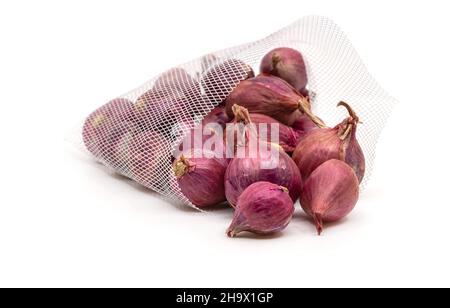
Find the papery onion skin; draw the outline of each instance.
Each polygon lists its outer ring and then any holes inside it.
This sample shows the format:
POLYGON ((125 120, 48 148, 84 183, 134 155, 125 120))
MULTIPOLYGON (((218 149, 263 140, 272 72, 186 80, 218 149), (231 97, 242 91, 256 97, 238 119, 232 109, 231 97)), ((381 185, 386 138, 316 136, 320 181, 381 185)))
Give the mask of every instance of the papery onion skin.
POLYGON ((177 92, 168 92, 164 90, 157 90, 153 89, 146 92, 139 97, 134 105, 134 109, 138 123, 144 132, 150 130, 159 132, 167 135, 173 125, 181 121, 182 115, 185 114, 190 117, 190 115, 194 113, 192 103, 184 94, 177 92))
POLYGON ((300 134, 292 128, 285 125, 276 120, 269 116, 263 114, 253 113, 248 113, 247 109, 236 104, 233 107, 234 119, 234 123, 253 124, 255 125, 256 132, 258 136, 261 141, 271 142, 275 142, 275 140, 272 140, 272 125, 275 124, 275 129, 278 129, 278 139, 277 143, 281 146, 286 153, 292 153, 299 141, 300 134), (260 125, 265 123, 265 132, 266 133, 262 134, 264 125, 260 125))
POLYGON ((225 157, 225 145, 223 141, 223 127, 218 122, 210 121, 196 125, 194 121, 192 120, 178 123, 178 124, 174 129, 174 134, 178 135, 188 129, 183 139, 174 150, 173 155, 174 157, 178 157, 185 149, 198 148, 205 148, 205 150, 217 151, 217 155, 221 154, 225 157))
POLYGON ((117 170, 127 171, 130 166, 129 165, 131 150, 130 146, 133 138, 136 135, 140 132, 139 127, 136 123, 129 121, 125 121, 123 122, 117 122, 108 134, 102 148, 103 157, 106 161, 108 165, 117 170))
MULTIPOLYGON (((178 130, 185 128, 190 128, 185 137, 176 150, 182 152, 184 148, 185 143, 189 145, 188 148, 202 148, 206 141, 207 141, 215 135, 219 135, 223 137, 224 129, 226 125, 229 121, 229 119, 223 106, 216 107, 203 118, 200 125, 196 125, 194 120, 185 121, 181 123, 177 126, 178 130), (199 136, 198 140, 195 140, 196 136, 199 136)), ((213 148, 209 150, 216 150, 213 148)))
POLYGON ((82 134, 84 144, 91 153, 98 158, 104 159, 105 144, 110 133, 119 122, 133 122, 136 120, 134 110, 133 103, 127 99, 123 98, 118 98, 109 102, 91 113, 84 123, 82 134))
POLYGON ((228 237, 235 237, 240 233, 245 231, 262 235, 271 234, 283 230, 290 222, 295 209, 294 204, 290 197, 286 188, 269 182, 255 182, 245 189, 238 200, 233 220, 227 231, 228 237))
POLYGON ((354 129, 352 129, 350 137, 345 139, 343 144, 340 150, 341 154, 340 155, 340 159, 344 161, 351 167, 352 167, 356 174, 360 183, 361 183, 364 177, 365 171, 365 157, 362 149, 356 138, 356 121, 354 124, 354 129))
POLYGON ((354 208, 357 202, 359 195, 359 181, 353 169, 344 162, 336 159, 331 159, 320 165, 310 176, 305 182, 302 191, 300 198, 300 203, 305 212, 314 219, 319 236, 322 232, 324 222, 333 222, 341 219, 348 215, 354 208))
POLYGON ((251 121, 258 127, 257 131, 261 141, 273 142, 271 138, 271 134, 272 132, 271 128, 271 124, 277 124, 279 134, 278 139, 278 143, 283 149, 287 153, 292 153, 299 141, 300 135, 294 130, 290 127, 285 125, 274 119, 268 116, 261 114, 254 113, 250 114, 251 121), (263 123, 267 124, 267 135, 264 137, 261 133, 261 127, 257 126, 260 124, 265 124, 263 123))
POLYGON ((201 83, 207 98, 212 102, 222 104, 224 100, 216 102, 219 97, 224 99, 229 92, 242 81, 255 76, 253 69, 249 65, 238 59, 228 59, 214 66, 207 71, 202 78, 201 83))
POLYGON ((295 150, 292 157, 301 172, 304 181, 306 180, 313 171, 324 162, 331 159, 339 159, 339 150, 341 142, 337 135, 337 129, 327 128, 325 129, 320 129, 311 131, 304 136, 300 141, 295 150))
POLYGON ((302 178, 300 172, 291 158, 283 150, 272 146, 272 151, 259 151, 255 154, 256 158, 248 155, 242 158, 233 158, 228 167, 225 176, 225 192, 227 200, 232 206, 236 205, 238 198, 247 187, 256 182, 263 181, 267 181, 287 188, 293 202, 297 200, 299 196, 302 184, 302 178), (275 155, 278 155, 278 164, 272 169, 267 169, 261 168, 261 164, 269 165, 277 163, 275 155))
POLYGON ((351 112, 352 115, 333 128, 325 128, 312 130, 303 137, 298 144, 292 156, 300 171, 305 181, 313 171, 324 162, 331 159, 339 159, 349 164, 354 170, 360 182, 363 180, 365 171, 365 160, 363 152, 356 138, 356 131, 359 118, 351 112))
POLYGON ((226 124, 231 121, 227 114, 224 107, 223 106, 219 106, 217 107, 216 107, 207 114, 202 121, 202 125, 204 126, 211 123, 215 123, 219 124, 222 128, 225 128, 226 124))
POLYGON ((260 72, 270 74, 281 78, 291 84, 295 89, 301 93, 307 93, 306 86, 308 82, 306 67, 302 54, 298 51, 294 49, 285 47, 280 47, 272 50, 263 57, 260 67, 260 72))
POLYGON ((306 114, 301 114, 303 113, 299 112, 295 114, 294 119, 294 120, 291 126, 293 130, 295 130, 299 135, 303 136, 310 131, 319 128, 316 123, 309 118, 306 114))
POLYGON ((226 201, 224 189, 224 175, 228 165, 228 160, 225 158, 214 158, 214 152, 198 149, 191 149, 183 153, 173 164, 173 170, 180 188, 185 197, 197 207, 202 208, 212 206, 226 201))
POLYGON ((146 131, 134 136, 130 144, 130 152, 129 161, 134 180, 144 186, 150 188, 164 186, 168 179, 168 174, 165 174, 160 166, 169 165, 170 167, 170 144, 161 134, 151 131, 146 131))
POLYGON ((188 96, 192 94, 196 96, 200 95, 200 84, 185 70, 181 68, 176 67, 169 70, 161 74, 156 80, 152 90, 159 91, 163 90, 171 93, 175 91, 176 92, 182 93, 188 96))
MULTIPOLYGON (((241 82, 230 94, 225 101, 226 105, 226 111, 229 117, 233 118, 233 112, 232 108, 236 104, 241 106, 247 108, 250 113, 257 113, 264 114, 273 118, 286 125, 290 126, 295 122, 298 112, 304 113, 306 112, 310 114, 312 118, 317 119, 311 112, 309 99, 299 93, 289 84, 285 81, 275 76, 267 75, 258 75, 258 76, 241 82)), ((323 125, 323 123, 318 123, 318 125, 323 125)))
POLYGON ((232 108, 234 104, 247 108, 250 113, 259 113, 267 115, 287 125, 293 124, 288 122, 290 114, 299 108, 299 103, 301 96, 285 81, 277 77, 271 76, 260 75, 258 76, 241 82, 230 94, 225 101, 226 105, 226 110, 229 117, 233 117, 233 113, 232 108))

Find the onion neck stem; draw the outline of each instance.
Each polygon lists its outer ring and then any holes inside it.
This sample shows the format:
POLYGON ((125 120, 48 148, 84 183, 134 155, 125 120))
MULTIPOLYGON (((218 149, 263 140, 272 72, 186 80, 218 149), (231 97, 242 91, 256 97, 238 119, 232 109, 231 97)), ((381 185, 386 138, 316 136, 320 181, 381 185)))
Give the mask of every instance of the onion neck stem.
POLYGON ((345 101, 341 101, 337 104, 337 108, 338 107, 342 106, 346 108, 348 112, 350 117, 355 120, 356 123, 360 123, 359 118, 355 112, 348 103, 344 102, 345 101))
POLYGON ((280 62, 281 62, 281 58, 280 57, 277 53, 273 53, 272 56, 272 71, 275 72, 277 71, 277 67, 280 62))
POLYGON ((234 104, 232 107, 232 111, 235 117, 237 123, 238 122, 242 122, 245 124, 250 124, 251 122, 250 115, 247 108, 237 105, 239 104, 234 104))
POLYGON ((308 99, 306 97, 302 97, 299 101, 298 103, 299 109, 302 113, 306 114, 314 123, 317 127, 321 128, 325 128, 327 127, 323 121, 312 113, 308 99))
POLYGON ((345 126, 338 137, 342 140, 345 140, 356 126, 359 123, 361 123, 356 113, 351 107, 348 103, 342 101, 337 104, 337 108, 338 107, 342 106, 346 108, 349 114, 349 118, 344 121, 346 122, 345 126))
POLYGON ((353 128, 353 124, 351 123, 347 123, 346 127, 345 128, 339 136, 340 140, 345 140, 349 135, 352 131, 353 128))
POLYGON ((289 191, 286 187, 282 186, 279 186, 279 188, 282 192, 287 193, 289 193, 289 191))
POLYGON ((181 178, 182 177, 189 172, 192 167, 193 167, 188 160, 189 159, 186 159, 184 155, 181 155, 179 159, 176 162, 173 167, 174 173, 177 178, 181 178))

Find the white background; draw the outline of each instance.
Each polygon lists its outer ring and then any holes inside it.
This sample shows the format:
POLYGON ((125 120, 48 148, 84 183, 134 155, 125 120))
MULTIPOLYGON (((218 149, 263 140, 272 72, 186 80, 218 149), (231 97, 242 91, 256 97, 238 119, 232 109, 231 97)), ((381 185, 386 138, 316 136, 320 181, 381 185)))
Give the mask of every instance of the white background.
POLYGON ((0 125, 2 138, 0 156, 0 286, 59 286, 116 287, 120 286, 213 287, 419 286, 450 286, 450 258, 449 143, 449 85, 450 57, 448 8, 445 1, 277 1, 43 1, 2 1, 0 5, 0 125), (212 51, 262 38, 308 14, 324 15, 334 20, 346 33, 370 71, 383 87, 400 101, 380 139, 372 180, 354 212, 342 223, 328 227, 322 237, 316 237, 314 227, 297 214, 289 228, 280 236, 264 239, 241 238, 228 240, 224 233, 232 214, 224 209, 205 214, 178 208, 160 200, 151 192, 141 189, 118 177, 110 175, 91 159, 64 142, 64 137, 91 111, 108 100, 132 89, 165 69, 212 51))

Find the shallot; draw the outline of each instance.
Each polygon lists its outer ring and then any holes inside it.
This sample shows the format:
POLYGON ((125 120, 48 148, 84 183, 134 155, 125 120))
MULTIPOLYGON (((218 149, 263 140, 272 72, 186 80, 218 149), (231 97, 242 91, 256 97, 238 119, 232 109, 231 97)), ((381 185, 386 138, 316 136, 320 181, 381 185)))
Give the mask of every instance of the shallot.
POLYGON ((227 231, 228 237, 234 237, 240 233, 246 231, 262 235, 269 234, 283 230, 289 223, 294 212, 294 204, 290 197, 286 188, 269 182, 256 182, 245 189, 238 200, 233 220, 227 231))
POLYGON ((293 158, 301 172, 305 181, 315 169, 324 162, 330 159, 339 159, 350 165, 354 170, 360 183, 363 179, 365 171, 365 160, 363 152, 356 138, 356 131, 359 118, 348 104, 344 102, 340 102, 337 106, 343 106, 347 108, 350 116, 333 128, 325 128, 312 130, 301 139, 293 154, 293 158))
POLYGON ((252 68, 241 60, 234 59, 230 59, 224 61, 221 63, 214 66, 205 73, 201 81, 201 83, 206 95, 210 101, 215 102, 222 103, 233 88, 243 80, 254 77, 255 75, 252 68))
POLYGON ((166 165, 170 166, 170 144, 161 134, 151 131, 147 131, 136 135, 132 139, 129 146, 129 161, 133 177, 137 182, 146 187, 152 188, 164 186, 168 180, 168 174, 164 173, 162 166, 166 165))
POLYGON ((273 142, 272 135, 275 132, 271 130, 276 128, 277 136, 274 138, 278 138, 277 143, 288 153, 292 153, 298 143, 300 134, 292 128, 287 126, 272 118, 263 114, 253 113, 249 114, 247 109, 236 104, 233 106, 234 120, 235 123, 254 124, 259 137, 261 141, 273 142), (265 130, 263 133, 263 128, 265 130))
POLYGON ((211 206, 226 201, 224 189, 224 175, 228 165, 228 160, 224 158, 214 158, 214 153, 199 149, 193 149, 184 152, 173 164, 173 169, 182 193, 195 205, 199 207, 204 207, 211 206))
POLYGON ((256 151, 253 156, 246 153, 245 157, 236 157, 232 159, 226 171, 225 178, 225 193, 228 201, 232 206, 236 205, 238 198, 247 187, 256 182, 263 181, 267 181, 287 188, 293 202, 297 200, 299 196, 302 184, 302 178, 298 168, 290 157, 281 149, 270 144, 263 142, 264 145, 269 147, 270 149, 256 151))
POLYGON ((198 82, 185 70, 181 68, 173 68, 160 75, 154 84, 153 89, 157 91, 162 90, 171 93, 177 91, 186 95, 187 96, 193 95, 198 96, 200 92, 200 86, 198 82))
POLYGON ((292 48, 280 47, 282 48, 277 48, 271 51, 264 56, 261 62, 260 69, 261 73, 265 73, 279 77, 291 84, 295 89, 307 97, 308 93, 306 86, 308 81, 305 63, 302 54, 298 51, 292 48))
POLYGON ((237 104, 247 108, 250 113, 260 113, 271 117, 288 126, 292 125, 301 113, 308 114, 313 121, 321 127, 326 127, 321 120, 311 113, 309 99, 299 93, 289 84, 285 81, 275 76, 259 75, 259 76, 240 82, 238 86, 233 90, 226 100, 226 111, 229 117, 233 116, 232 106, 237 104))
POLYGON ((89 151, 98 158, 103 158, 104 160, 105 149, 108 145, 108 136, 117 124, 121 122, 133 122, 136 120, 133 106, 133 103, 127 99, 123 98, 117 98, 104 105, 89 115, 84 124, 82 134, 84 144, 89 151))
POLYGON ((310 176, 304 184, 300 200, 301 205, 305 212, 314 219, 319 236, 322 232, 324 222, 333 222, 341 219, 349 214, 355 206, 359 195, 359 184, 358 179, 353 169, 344 162, 335 159, 331 159, 320 165, 310 176))

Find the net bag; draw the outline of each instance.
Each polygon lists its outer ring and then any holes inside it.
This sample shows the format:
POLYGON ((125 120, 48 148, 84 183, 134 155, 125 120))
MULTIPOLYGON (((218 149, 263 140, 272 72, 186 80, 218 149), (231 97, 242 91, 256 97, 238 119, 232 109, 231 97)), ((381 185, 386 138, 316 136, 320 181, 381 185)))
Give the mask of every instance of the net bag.
POLYGON ((308 16, 261 40, 215 52, 175 67, 150 80, 141 86, 101 106, 88 117, 78 135, 82 137, 77 143, 104 165, 144 186, 157 192, 174 203, 194 206, 180 191, 172 169, 174 151, 178 150, 181 142, 213 109, 224 101, 239 82, 251 76, 251 70, 258 74, 261 59, 269 51, 278 47, 289 47, 300 51, 304 58, 307 70, 308 82, 307 89, 311 98, 312 110, 331 126, 340 122, 345 115, 345 111, 335 107, 340 100, 349 101, 363 122, 358 128, 358 139, 366 158, 366 175, 362 184, 362 189, 366 186, 373 168, 377 140, 396 101, 381 88, 368 72, 357 53, 338 26, 327 18, 316 16, 308 16))

